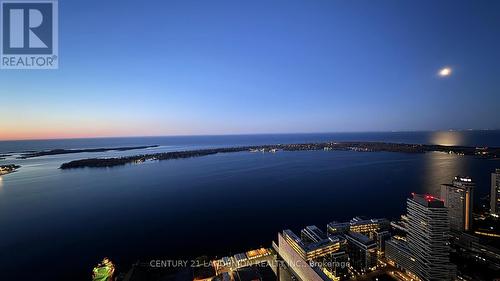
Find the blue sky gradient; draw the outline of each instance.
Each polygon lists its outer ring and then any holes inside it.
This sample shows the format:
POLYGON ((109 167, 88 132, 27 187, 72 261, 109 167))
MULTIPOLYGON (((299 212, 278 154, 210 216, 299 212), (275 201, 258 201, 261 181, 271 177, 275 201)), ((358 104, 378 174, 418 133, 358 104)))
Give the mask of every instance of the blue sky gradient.
POLYGON ((59 71, 32 71, 0 70, 1 97, 0 108, 0 139, 158 135, 362 131, 464 129, 500 129, 500 1, 401 1, 393 0, 371 1, 294 0, 210 1, 107 1, 88 0, 84 1, 60 1, 59 71), (453 70, 451 77, 439 78, 436 73, 444 66, 450 66, 453 70))

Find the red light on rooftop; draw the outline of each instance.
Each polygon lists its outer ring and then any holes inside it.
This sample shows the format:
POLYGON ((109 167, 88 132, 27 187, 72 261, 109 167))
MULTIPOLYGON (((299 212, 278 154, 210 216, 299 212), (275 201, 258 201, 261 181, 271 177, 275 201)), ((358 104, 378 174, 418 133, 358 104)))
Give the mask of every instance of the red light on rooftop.
POLYGON ((422 198, 428 202, 437 201, 443 201, 440 198, 430 194, 417 194, 414 192, 412 192, 411 194, 415 199, 415 196, 422 198))
POLYGON ((426 193, 425 198, 428 202, 430 202, 434 200, 439 201, 441 201, 441 199, 432 195, 427 194, 426 193))

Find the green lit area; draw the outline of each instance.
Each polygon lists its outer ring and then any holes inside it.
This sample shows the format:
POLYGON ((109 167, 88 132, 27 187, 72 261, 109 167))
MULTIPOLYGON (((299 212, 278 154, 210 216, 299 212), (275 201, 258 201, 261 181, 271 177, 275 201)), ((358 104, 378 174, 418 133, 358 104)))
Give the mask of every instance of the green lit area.
POLYGON ((95 267, 94 267, 93 271, 92 280, 95 281, 111 281, 115 270, 115 266, 114 265, 109 259, 105 258, 100 264, 95 267))

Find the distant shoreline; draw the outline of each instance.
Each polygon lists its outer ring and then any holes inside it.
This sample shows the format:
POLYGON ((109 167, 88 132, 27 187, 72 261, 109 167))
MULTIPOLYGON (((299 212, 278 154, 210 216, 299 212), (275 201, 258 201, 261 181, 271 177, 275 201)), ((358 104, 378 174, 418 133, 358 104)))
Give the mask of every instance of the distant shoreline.
POLYGON ((158 147, 160 145, 148 145, 146 146, 137 146, 125 147, 107 148, 103 148, 81 149, 56 149, 44 151, 32 152, 25 153, 18 157, 18 159, 25 159, 43 156, 54 155, 69 154, 89 152, 96 152, 119 151, 124 151, 142 149, 158 147))
POLYGON ((254 152, 302 151, 334 150, 341 151, 378 152, 422 153, 431 152, 442 152, 463 155, 469 155, 489 159, 496 159, 500 157, 500 148, 484 147, 453 146, 430 145, 375 142, 325 142, 321 143, 285 144, 271 145, 262 145, 218 148, 168 152, 113 158, 93 158, 70 161, 62 164, 59 169, 92 168, 100 168, 122 166, 127 164, 140 163, 147 161, 158 161, 199 157, 221 153, 241 152, 245 151, 254 152))
POLYGON ((8 165, 0 165, 0 176, 6 175, 17 171, 21 166, 12 164, 8 165))
POLYGON ((11 154, 0 154, 0 160, 5 160, 7 156, 8 157, 12 155, 11 154))

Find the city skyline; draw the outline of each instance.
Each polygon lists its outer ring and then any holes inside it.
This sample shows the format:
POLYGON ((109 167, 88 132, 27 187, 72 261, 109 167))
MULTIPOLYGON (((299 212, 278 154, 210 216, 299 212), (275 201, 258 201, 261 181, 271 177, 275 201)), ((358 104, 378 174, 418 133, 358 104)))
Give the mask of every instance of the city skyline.
POLYGON ((500 25, 500 20, 496 15, 500 4, 492 1, 476 5, 468 1, 422 1, 418 3, 378 2, 349 3, 338 1, 301 2, 257 1, 237 5, 228 1, 193 3, 189 1, 155 1, 145 8, 130 1, 117 5, 99 1, 61 3, 59 8, 60 24, 60 65, 57 71, 2 71, 0 82, 4 87, 0 115, 0 140, 132 136, 337 132, 444 130, 453 129, 500 129, 500 117, 495 105, 500 103, 496 79, 500 74, 500 33, 492 27, 500 25))
POLYGON ((255 0, 247 1, 213 0, 123 1, 0 0, 0 183, 0 280, 138 281, 486 281, 500 278, 500 1, 448 0, 399 1, 395 0, 255 0))

